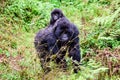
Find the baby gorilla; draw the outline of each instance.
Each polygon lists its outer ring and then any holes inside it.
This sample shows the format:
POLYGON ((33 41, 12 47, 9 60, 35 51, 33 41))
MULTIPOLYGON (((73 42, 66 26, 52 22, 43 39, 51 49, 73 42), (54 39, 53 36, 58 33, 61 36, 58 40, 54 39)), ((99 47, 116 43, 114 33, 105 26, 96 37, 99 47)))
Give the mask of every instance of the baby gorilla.
MULTIPOLYGON (((79 32, 77 28, 77 27, 64 17, 56 21, 56 22, 53 27, 48 27, 45 29, 38 32, 35 38, 35 42, 34 42, 36 50, 37 50, 40 60, 42 66, 44 70, 48 70, 46 72, 50 70, 49 65, 47 63, 51 60, 55 61, 58 64, 63 68, 66 69, 66 62, 65 57, 67 50, 68 52, 68 56, 73 59, 74 67, 78 66, 78 64, 74 63, 74 61, 80 62, 80 58, 81 58, 80 54, 79 39, 78 34, 79 36, 79 32)), ((74 71, 75 72, 77 72, 77 69, 75 68, 74 71)))
POLYGON ((53 26, 55 22, 59 19, 63 17, 65 17, 63 13, 60 9, 54 9, 51 13, 50 25, 48 26, 53 26))

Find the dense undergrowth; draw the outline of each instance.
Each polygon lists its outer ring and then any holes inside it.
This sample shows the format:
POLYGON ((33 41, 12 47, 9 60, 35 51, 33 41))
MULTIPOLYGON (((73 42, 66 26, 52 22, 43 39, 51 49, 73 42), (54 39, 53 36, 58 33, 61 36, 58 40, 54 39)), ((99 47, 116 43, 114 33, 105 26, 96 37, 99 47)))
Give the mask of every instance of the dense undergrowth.
POLYGON ((68 0, 64 1, 58 0, 0 0, 0 80, 119 80, 120 78, 120 1, 118 0, 73 0, 75 1, 68 0), (44 75, 39 62, 39 59, 37 58, 33 43, 35 34, 38 30, 45 27, 49 24, 50 14, 51 10, 55 8, 59 8, 62 9, 64 13, 70 21, 77 25, 77 26, 80 31, 80 36, 81 42, 80 40, 82 59, 80 68, 82 69, 76 74, 75 75, 72 71, 71 62, 68 58, 68 62, 69 68, 67 72, 63 72, 62 70, 55 68, 48 74, 44 75))

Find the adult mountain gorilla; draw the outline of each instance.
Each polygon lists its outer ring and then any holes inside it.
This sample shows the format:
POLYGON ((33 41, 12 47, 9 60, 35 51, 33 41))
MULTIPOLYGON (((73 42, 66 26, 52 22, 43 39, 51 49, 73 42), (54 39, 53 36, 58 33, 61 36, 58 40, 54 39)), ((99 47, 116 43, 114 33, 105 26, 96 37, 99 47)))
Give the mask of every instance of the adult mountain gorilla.
MULTIPOLYGON (((79 39, 78 34, 79 36, 79 32, 77 28, 77 27, 64 17, 62 18, 61 18, 55 23, 58 25, 55 25, 54 34, 57 40, 57 46, 59 50, 58 54, 57 52, 56 62, 61 64, 62 62, 65 66, 66 65, 66 61, 65 61, 64 57, 67 51, 68 51, 68 56, 73 59, 73 61, 81 62, 80 61, 81 57, 80 52, 79 39)), ((75 66, 75 68, 77 68, 78 64, 74 63, 73 63, 75 66)), ((74 68, 74 72, 77 72, 78 69, 75 69, 74 68)), ((64 65, 63 67, 65 67, 64 65)))
MULTIPOLYGON (((55 61, 57 64, 61 64, 61 66, 59 67, 66 68, 67 64, 66 66, 66 61, 64 55, 65 57, 67 50, 68 52, 68 56, 74 60, 72 61, 75 61, 80 62, 80 58, 81 58, 80 54, 79 39, 78 34, 79 36, 79 32, 77 28, 77 27, 64 17, 63 17, 59 19, 55 22, 54 26, 50 27, 48 27, 45 29, 38 32, 35 38, 35 42, 34 42, 36 50, 37 50, 40 60, 42 66, 44 70, 48 70, 46 72, 50 70, 50 68, 48 66, 47 62, 49 62, 51 60, 55 61)), ((74 69, 74 72, 77 72, 77 69, 74 69)), ((75 64, 73 65, 77 66, 79 65, 75 64)))

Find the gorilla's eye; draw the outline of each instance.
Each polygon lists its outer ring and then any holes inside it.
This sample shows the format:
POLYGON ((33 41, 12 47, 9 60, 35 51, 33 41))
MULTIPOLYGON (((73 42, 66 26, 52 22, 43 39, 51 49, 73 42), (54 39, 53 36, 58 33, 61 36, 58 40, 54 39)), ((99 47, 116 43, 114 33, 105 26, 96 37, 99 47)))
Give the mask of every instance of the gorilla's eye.
POLYGON ((59 28, 62 30, 65 28, 63 27, 59 28))
POLYGON ((59 29, 65 30, 69 28, 67 26, 63 26, 59 29))

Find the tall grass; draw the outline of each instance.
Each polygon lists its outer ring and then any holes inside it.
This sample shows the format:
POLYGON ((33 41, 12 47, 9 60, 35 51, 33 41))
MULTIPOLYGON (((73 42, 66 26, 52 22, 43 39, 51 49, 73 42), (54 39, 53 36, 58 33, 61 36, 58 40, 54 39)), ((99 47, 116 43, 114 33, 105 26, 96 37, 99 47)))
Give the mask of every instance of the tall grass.
POLYGON ((115 80, 119 79, 120 69, 119 65, 120 61, 120 7, 120 1, 118 0, 73 0, 75 1, 69 0, 64 1, 58 0, 5 0, 1 0, 0 3, 0 79, 3 80, 115 80), (81 70, 76 74, 73 73, 71 65, 71 59, 67 59, 68 66, 68 70, 65 72, 57 68, 53 68, 51 72, 46 75, 44 73, 41 68, 38 57, 36 55, 33 42, 34 41, 34 37, 37 31, 42 28, 46 27, 49 23, 51 10, 55 8, 59 8, 62 9, 67 18, 72 22, 77 25, 77 26, 80 31, 80 40, 82 59, 81 61, 82 65, 80 66, 81 70))

